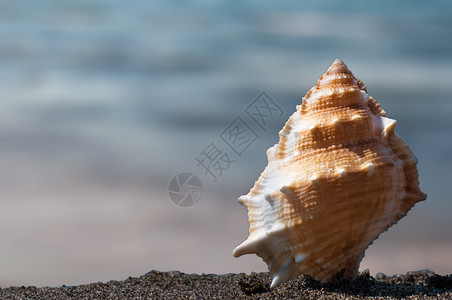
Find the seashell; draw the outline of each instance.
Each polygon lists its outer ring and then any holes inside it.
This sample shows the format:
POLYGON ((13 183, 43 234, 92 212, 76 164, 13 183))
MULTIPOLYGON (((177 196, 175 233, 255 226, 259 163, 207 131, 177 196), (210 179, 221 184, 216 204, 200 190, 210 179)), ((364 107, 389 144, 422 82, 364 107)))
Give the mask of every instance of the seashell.
POLYGON ((240 197, 239 202, 247 207, 250 227, 248 239, 236 248, 232 254, 236 257, 254 252, 266 262, 273 277, 272 288, 303 273, 323 282, 327 282, 343 271, 344 278, 357 276, 359 265, 366 249, 379 235, 401 219, 418 202, 426 199, 426 195, 419 190, 417 160, 403 140, 394 131, 396 121, 385 117, 386 113, 374 99, 368 95, 362 82, 355 77, 340 59, 336 59, 329 69, 306 95, 294 114, 289 119, 280 133, 279 143, 267 150, 268 164, 258 180, 248 194, 240 197))

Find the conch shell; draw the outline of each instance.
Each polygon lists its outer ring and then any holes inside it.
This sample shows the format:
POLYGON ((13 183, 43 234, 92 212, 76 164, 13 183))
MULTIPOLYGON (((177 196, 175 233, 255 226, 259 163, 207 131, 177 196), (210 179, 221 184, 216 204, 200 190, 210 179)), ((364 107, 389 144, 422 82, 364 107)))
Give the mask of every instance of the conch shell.
POLYGON ((356 277, 365 250, 379 235, 401 219, 418 202, 426 199, 426 195, 420 191, 415 157, 403 140, 394 131, 396 121, 385 117, 386 113, 374 99, 367 94, 364 84, 354 76, 340 59, 336 59, 329 69, 303 99, 302 104, 297 106, 297 110, 289 119, 280 133, 280 142, 267 151, 268 165, 248 194, 240 197, 239 202, 247 207, 250 227, 248 239, 234 250, 233 255, 238 257, 244 254, 255 253, 265 261, 273 276, 271 288, 300 274, 307 274, 322 282, 329 282, 341 271, 345 277, 356 277))

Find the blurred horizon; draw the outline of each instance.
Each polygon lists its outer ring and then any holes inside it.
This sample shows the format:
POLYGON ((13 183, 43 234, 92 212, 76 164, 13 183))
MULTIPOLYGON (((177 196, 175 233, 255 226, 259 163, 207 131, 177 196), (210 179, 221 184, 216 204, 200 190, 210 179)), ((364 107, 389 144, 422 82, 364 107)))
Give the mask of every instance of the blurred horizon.
POLYGON ((421 191, 429 195, 427 200, 416 205, 409 214, 370 246, 360 268, 390 274, 428 268, 440 274, 452 274, 451 187, 447 182, 452 164, 452 102, 450 98, 452 90, 452 3, 447 1, 382 1, 376 2, 346 1, 339 3, 332 0, 276 3, 258 1, 213 3, 205 1, 83 1, 67 2, 48 0, 34 3, 0 2, 0 89, 3 95, 0 111, 0 198, 2 208, 0 212, 0 287, 18 285, 57 286, 123 279, 144 274, 153 269, 161 271, 177 270, 189 273, 235 273, 268 270, 257 256, 232 257, 232 250, 248 236, 247 210, 237 202, 239 196, 248 192, 267 164, 265 151, 278 141, 278 133, 303 97, 336 58, 341 58, 357 78, 366 85, 368 93, 380 103, 389 117, 397 120, 396 130, 417 157, 421 191), (169 200, 167 190, 171 178, 182 171, 197 174, 204 187, 203 197, 194 207, 181 209, 169 200), (233 162, 214 182, 197 163, 196 158, 212 142, 228 152, 233 162), (222 132, 239 117, 258 137, 240 156, 234 153, 222 139, 222 132), (263 90, 282 111, 261 128, 247 113, 247 109, 263 90))

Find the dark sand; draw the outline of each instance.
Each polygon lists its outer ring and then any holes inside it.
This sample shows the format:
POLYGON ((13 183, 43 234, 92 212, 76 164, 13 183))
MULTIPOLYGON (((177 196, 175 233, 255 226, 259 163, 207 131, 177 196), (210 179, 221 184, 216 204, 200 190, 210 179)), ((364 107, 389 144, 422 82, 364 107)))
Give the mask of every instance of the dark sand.
POLYGON ((374 279, 366 271, 354 280, 344 280, 336 279, 330 284, 321 284, 307 276, 300 276, 272 290, 268 289, 272 278, 269 273, 235 274, 218 275, 212 274, 201 275, 176 272, 164 272, 152 271, 138 278, 130 277, 123 281, 111 281, 107 283, 95 283, 84 285, 67 287, 65 286, 53 288, 49 287, 40 288, 32 287, 13 287, 0 289, 0 299, 178 299, 278 299, 378 299, 452 299, 452 275, 444 276, 437 275, 428 270, 410 272, 404 275, 396 275, 389 277, 379 273, 374 279))

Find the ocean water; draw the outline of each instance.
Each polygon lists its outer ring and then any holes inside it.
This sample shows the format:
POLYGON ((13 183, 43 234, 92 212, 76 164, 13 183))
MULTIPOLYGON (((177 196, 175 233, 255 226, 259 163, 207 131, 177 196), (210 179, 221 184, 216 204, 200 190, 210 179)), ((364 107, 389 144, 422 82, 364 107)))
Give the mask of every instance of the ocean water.
POLYGON ((0 175, 0 286, 19 285, 68 285, 139 276, 152 269, 203 273, 266 271, 266 265, 257 257, 232 258, 231 250, 246 238, 248 229, 246 210, 235 201, 250 189, 266 165, 265 150, 278 141, 278 132, 309 89, 336 57, 342 58, 356 76, 366 84, 369 94, 379 101, 390 117, 398 120, 397 131, 418 157, 421 188, 428 196, 427 200, 416 205, 406 218, 382 236, 368 250, 361 266, 372 272, 401 273, 411 270, 429 268, 439 273, 452 273, 451 193, 450 172, 452 165, 452 84, 452 4, 448 1, 380 1, 375 3, 358 1, 313 1, 276 3, 258 1, 213 3, 205 1, 90 1, 64 2, 52 0, 33 3, 0 2, 0 164, 2 171, 0 175), (192 172, 200 178, 205 189, 202 197, 194 207, 182 209, 170 202, 167 192, 169 180, 179 172, 192 172), (240 155, 235 154, 222 139, 222 133, 239 116, 254 132, 258 138, 240 155), (234 160, 214 181, 195 161, 212 141, 234 160), (268 94, 282 112, 260 127, 247 113, 247 109, 263 90, 268 94))

